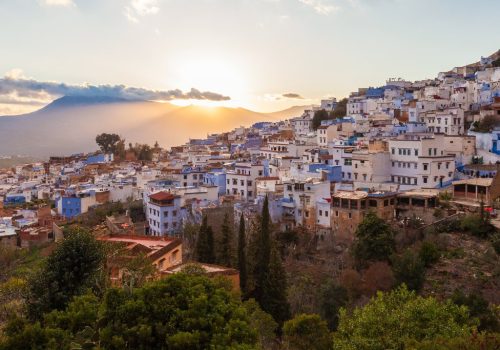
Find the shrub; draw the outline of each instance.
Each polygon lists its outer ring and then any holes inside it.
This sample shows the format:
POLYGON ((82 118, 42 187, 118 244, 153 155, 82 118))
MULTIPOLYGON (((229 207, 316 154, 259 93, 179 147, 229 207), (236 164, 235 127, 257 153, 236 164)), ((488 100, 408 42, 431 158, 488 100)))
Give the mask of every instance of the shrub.
POLYGON ((420 290, 425 280, 425 267, 424 262, 420 259, 419 255, 410 250, 406 250, 401 256, 397 256, 393 257, 393 269, 394 275, 396 279, 397 284, 406 284, 410 290, 420 290))
POLYGON ((419 252, 419 257, 422 261, 425 267, 429 267, 436 263, 439 259, 441 255, 441 254, 438 248, 434 243, 428 241, 424 241, 422 245, 419 252))

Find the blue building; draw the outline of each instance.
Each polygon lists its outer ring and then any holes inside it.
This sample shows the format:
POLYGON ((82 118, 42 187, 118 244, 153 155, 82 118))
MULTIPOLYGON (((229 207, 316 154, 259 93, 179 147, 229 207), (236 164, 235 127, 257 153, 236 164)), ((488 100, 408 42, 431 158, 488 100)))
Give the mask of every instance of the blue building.
POLYGON ((86 165, 93 164, 100 164, 112 162, 114 158, 113 154, 109 154, 99 153, 100 154, 89 155, 85 161, 84 161, 86 165))
POLYGON ((223 196, 226 192, 226 174, 221 170, 219 171, 211 171, 206 173, 204 179, 204 184, 208 186, 218 186, 218 194, 223 196))
POLYGON ((26 203, 26 198, 24 194, 17 193, 15 194, 7 194, 4 200, 4 205, 16 205, 26 203))

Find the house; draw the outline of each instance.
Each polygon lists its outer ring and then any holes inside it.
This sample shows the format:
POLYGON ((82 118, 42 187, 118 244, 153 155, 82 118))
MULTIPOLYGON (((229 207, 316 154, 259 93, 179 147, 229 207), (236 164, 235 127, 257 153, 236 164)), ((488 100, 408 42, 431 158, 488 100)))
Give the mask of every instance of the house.
POLYGON ((389 140, 389 145, 391 165, 391 182, 400 184, 403 189, 409 189, 418 187, 425 188, 441 188, 451 184, 455 170, 455 157, 445 152, 445 134, 404 134, 389 140))
POLYGON ((260 163, 236 163, 232 169, 226 171, 226 194, 236 196, 242 200, 251 200, 255 198, 256 194, 256 187, 255 180, 259 177, 265 176, 265 172, 264 165, 260 163))
POLYGON ((397 193, 393 192, 382 192, 384 191, 371 192, 355 190, 356 191, 338 191, 332 195, 332 206, 331 225, 334 236, 341 240, 352 242, 354 238, 355 231, 368 211, 373 211, 378 217, 388 221, 393 220, 396 204, 396 199, 397 193))
POLYGON ((110 278, 113 284, 119 285, 127 271, 127 262, 131 260, 138 255, 142 255, 149 260, 156 269, 158 274, 165 269, 182 263, 182 240, 174 238, 116 234, 110 234, 96 238, 101 241, 113 244, 123 249, 121 254, 109 257, 107 264, 110 268, 110 278))
POLYGON ((453 201, 464 206, 479 206, 480 202, 482 202, 487 206, 492 206, 495 201, 497 201, 500 196, 500 173, 497 173, 494 178, 475 178, 456 181, 453 182, 453 201))
POLYGON ((149 234, 155 236, 161 236, 172 235, 176 233, 180 230, 182 225, 181 208, 181 197, 165 191, 161 191, 149 195, 148 200, 145 204, 147 221, 149 225, 149 234))

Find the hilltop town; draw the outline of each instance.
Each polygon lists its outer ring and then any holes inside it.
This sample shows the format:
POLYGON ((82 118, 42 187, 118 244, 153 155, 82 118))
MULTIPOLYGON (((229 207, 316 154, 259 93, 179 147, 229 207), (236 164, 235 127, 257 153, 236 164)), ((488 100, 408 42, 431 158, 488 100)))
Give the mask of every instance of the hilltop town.
MULTIPOLYGON (((133 145, 112 132, 96 136, 99 152, 51 157, 48 161, 14 166, 0 170, 0 247, 35 252, 38 257, 50 254, 73 226, 85 227, 99 242, 118 243, 128 258, 144 255, 153 269, 145 279, 159 279, 174 275, 196 262, 208 276, 228 276, 235 289, 252 288, 241 284, 238 231, 244 221, 246 245, 251 245, 262 220, 268 215, 277 249, 287 276, 287 297, 292 315, 325 311, 320 295, 327 280, 341 286, 347 293, 341 306, 353 307, 366 304, 378 289, 387 291, 401 282, 425 296, 436 296, 441 299, 451 298, 458 289, 467 295, 475 293, 492 305, 500 303, 499 250, 497 211, 500 207, 500 55, 481 58, 478 63, 439 73, 435 79, 412 82, 401 79, 389 79, 382 86, 361 88, 342 99, 330 98, 290 119, 274 122, 261 122, 165 149, 158 145, 133 145), (393 231, 395 240, 388 254, 361 250, 362 231, 370 229, 370 225, 393 231), (437 257, 420 272, 405 273, 398 269, 422 249, 435 250, 437 257), (211 231, 211 255, 199 242, 211 231)), ((110 281, 115 287, 127 282, 128 260, 108 257, 110 281)), ((336 328, 336 312, 328 326, 336 328)), ((288 318, 273 315, 279 324, 288 318)))

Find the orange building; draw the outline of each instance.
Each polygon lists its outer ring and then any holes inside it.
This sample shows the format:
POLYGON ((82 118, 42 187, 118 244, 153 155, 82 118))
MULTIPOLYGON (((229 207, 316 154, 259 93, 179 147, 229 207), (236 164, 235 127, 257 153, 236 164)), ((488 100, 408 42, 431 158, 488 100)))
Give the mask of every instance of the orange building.
POLYGON ((124 248, 126 252, 120 256, 109 258, 108 263, 111 269, 110 278, 112 282, 118 284, 121 282, 127 261, 138 255, 143 254, 150 260, 152 265, 156 268, 158 272, 175 265, 182 264, 182 240, 175 238, 132 235, 111 234, 96 238, 99 240, 116 244, 119 248, 124 248))

